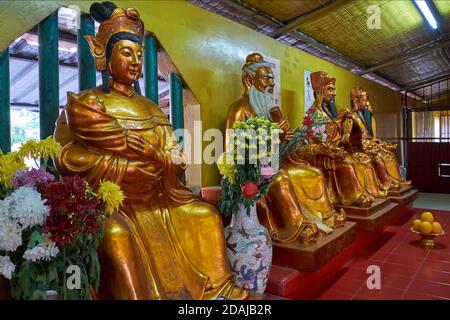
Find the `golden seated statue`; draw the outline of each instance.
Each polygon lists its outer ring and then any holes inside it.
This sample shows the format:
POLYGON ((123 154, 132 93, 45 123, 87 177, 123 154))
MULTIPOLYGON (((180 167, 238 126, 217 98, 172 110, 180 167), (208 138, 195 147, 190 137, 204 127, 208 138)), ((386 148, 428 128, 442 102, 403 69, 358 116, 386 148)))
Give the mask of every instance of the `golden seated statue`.
MULTIPOLYGON (((331 205, 328 195, 324 177, 320 170, 311 166, 306 162, 300 159, 296 161, 288 159, 282 163, 269 188, 269 192, 258 205, 258 215, 263 225, 269 230, 273 239, 279 242, 291 242, 295 241, 308 242, 314 240, 318 235, 317 225, 326 232, 331 232, 330 228, 342 225, 345 221, 344 212, 336 213, 331 205)), ((262 55, 254 53, 247 56, 246 63, 243 67, 242 80, 245 90, 243 96, 229 106, 226 124, 227 131, 232 128, 235 121, 244 121, 246 116, 263 116, 273 121, 268 111, 274 106, 273 90, 274 86, 274 79, 270 64, 264 61, 262 55)), ((285 117, 279 124, 285 133, 288 133, 289 123, 285 117)), ((226 133, 226 140, 228 142, 229 132, 226 133)))
POLYGON ((229 299, 243 299, 248 297, 248 292, 235 286, 232 282, 226 255, 223 229, 219 213, 213 206, 201 201, 181 184, 180 177, 185 165, 175 165, 173 151, 178 148, 173 136, 172 128, 167 118, 153 102, 141 95, 134 88, 142 72, 144 26, 137 11, 129 8, 125 10, 98 3, 91 6, 91 15, 101 23, 96 38, 87 36, 98 69, 103 75, 103 86, 83 91, 79 94, 68 93, 67 107, 58 120, 54 137, 63 144, 63 151, 55 163, 63 176, 77 174, 86 178, 94 190, 101 180, 110 180, 121 186, 126 198, 123 206, 105 221, 104 236, 99 249, 101 268, 100 298, 111 299, 214 299, 222 296, 229 299), (101 10, 96 11, 96 6, 102 6, 101 10))
POLYGON ((398 162, 394 151, 397 149, 397 144, 389 143, 376 138, 376 124, 372 109, 369 100, 367 92, 358 86, 352 89, 351 94, 352 110, 354 118, 362 133, 362 145, 364 152, 373 155, 373 163, 380 181, 383 185, 388 186, 388 189, 397 189, 404 185, 411 185, 411 180, 405 180, 401 175, 398 162))
POLYGON ((355 130, 354 121, 349 110, 345 108, 338 113, 335 106, 335 79, 323 71, 311 73, 311 81, 316 99, 312 107, 318 113, 318 117, 326 122, 326 141, 318 141, 311 139, 308 145, 298 147, 295 153, 296 157, 307 161, 312 165, 321 169, 326 177, 328 190, 332 203, 345 205, 370 206, 376 197, 385 197, 387 193, 380 184, 377 177, 370 157, 361 150, 352 150, 347 147, 352 146, 352 142, 361 140, 359 130, 355 130))

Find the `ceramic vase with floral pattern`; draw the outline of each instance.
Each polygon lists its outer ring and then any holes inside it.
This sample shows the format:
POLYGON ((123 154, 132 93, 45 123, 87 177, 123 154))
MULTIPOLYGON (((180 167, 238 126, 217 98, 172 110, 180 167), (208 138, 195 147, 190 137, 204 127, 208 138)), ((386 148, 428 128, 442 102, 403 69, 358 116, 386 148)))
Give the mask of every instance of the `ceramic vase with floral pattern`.
POLYGON ((264 293, 267 283, 272 261, 272 241, 269 233, 266 228, 259 223, 255 205, 252 206, 249 215, 243 204, 240 204, 238 212, 234 214, 230 225, 225 228, 225 234, 228 259, 233 276, 233 282, 240 287, 259 293, 264 293))

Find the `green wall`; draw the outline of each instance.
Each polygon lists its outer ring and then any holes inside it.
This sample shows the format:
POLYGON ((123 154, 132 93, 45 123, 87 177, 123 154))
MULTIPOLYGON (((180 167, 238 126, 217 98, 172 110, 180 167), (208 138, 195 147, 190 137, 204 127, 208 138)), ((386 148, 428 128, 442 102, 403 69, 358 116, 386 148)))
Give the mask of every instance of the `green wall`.
MULTIPOLYGON (((203 129, 224 127, 228 106, 242 94, 242 87, 240 77, 241 69, 247 53, 258 52, 281 60, 281 83, 282 107, 287 113, 292 124, 297 127, 301 122, 303 115, 303 98, 304 94, 303 73, 305 69, 312 71, 324 70, 337 78, 337 104, 339 108, 349 105, 349 91, 356 85, 362 85, 369 93, 373 108, 378 120, 378 136, 386 138, 396 138, 401 136, 401 98, 399 93, 360 77, 348 71, 307 53, 281 43, 237 23, 183 1, 114 1, 119 7, 134 7, 139 11, 147 29, 154 33, 181 73, 183 78, 200 103, 203 129)), ((0 1, 0 25, 2 32, 0 43, 0 51, 16 38, 31 28, 61 5, 79 5, 82 10, 87 11, 92 1, 43 1, 31 0, 24 6, 22 1, 0 1)), ((203 186, 216 185, 220 179, 215 166, 202 165, 202 178, 203 186)))

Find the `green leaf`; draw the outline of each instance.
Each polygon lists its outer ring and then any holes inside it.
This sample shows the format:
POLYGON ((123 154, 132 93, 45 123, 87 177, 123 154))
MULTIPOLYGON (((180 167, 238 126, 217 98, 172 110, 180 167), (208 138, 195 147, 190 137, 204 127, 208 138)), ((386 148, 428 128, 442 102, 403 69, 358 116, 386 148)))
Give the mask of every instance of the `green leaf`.
POLYGON ((35 230, 31 233, 30 238, 30 239, 27 244, 27 248, 34 248, 37 244, 41 243, 43 239, 42 235, 39 230, 35 230))
POLYGON ((45 299, 46 295, 45 292, 44 292, 40 290, 36 290, 31 294, 30 299, 33 300, 45 299))

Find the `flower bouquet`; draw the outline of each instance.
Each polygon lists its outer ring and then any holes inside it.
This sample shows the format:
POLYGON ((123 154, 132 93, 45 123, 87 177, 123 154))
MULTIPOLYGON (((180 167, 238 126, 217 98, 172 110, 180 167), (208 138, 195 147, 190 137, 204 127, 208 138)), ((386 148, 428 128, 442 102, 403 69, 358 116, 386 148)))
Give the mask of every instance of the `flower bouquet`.
POLYGON ((58 156, 61 148, 51 137, 39 142, 33 141, 26 142, 19 151, 0 156, 0 188, 1 192, 0 209, 0 274, 10 280, 11 298, 16 299, 52 299, 56 293, 59 299, 92 299, 99 286, 99 263, 97 253, 97 248, 102 235, 102 224, 106 214, 118 208, 123 200, 123 195, 118 186, 110 182, 103 182, 96 195, 89 187, 88 183, 78 176, 68 177, 58 180, 47 171, 57 171, 47 165, 51 157, 58 156), (42 167, 27 170, 24 164, 24 158, 30 156, 37 161, 41 158, 42 167))
POLYGON ((222 189, 220 204, 221 212, 226 215, 232 214, 238 211, 239 204, 244 204, 248 214, 252 205, 268 192, 268 188, 276 166, 273 160, 278 160, 273 157, 278 151, 280 141, 278 136, 281 132, 276 123, 271 122, 263 117, 248 117, 243 121, 238 121, 234 123, 226 151, 219 158, 217 163, 222 179, 221 185, 222 189))
POLYGON ((279 152, 279 156, 281 160, 288 155, 292 150, 296 146, 300 144, 303 145, 307 144, 311 141, 327 141, 326 126, 327 122, 326 119, 318 117, 318 111, 314 107, 310 107, 307 111, 305 116, 303 122, 302 126, 298 127, 292 133, 293 139, 283 141, 280 147, 279 152))
POLYGON ((278 151, 280 130, 276 123, 271 122, 262 117, 248 118, 243 121, 234 122, 233 131, 228 142, 226 152, 220 156, 217 163, 221 174, 223 178, 221 183, 222 187, 220 206, 221 212, 226 215, 233 214, 231 224, 225 228, 225 234, 228 260, 233 274, 233 280, 236 285, 262 294, 267 286, 272 257, 272 246, 271 237, 266 228, 259 224, 255 204, 263 196, 267 194, 270 182, 277 168, 276 159, 272 158, 278 151))

